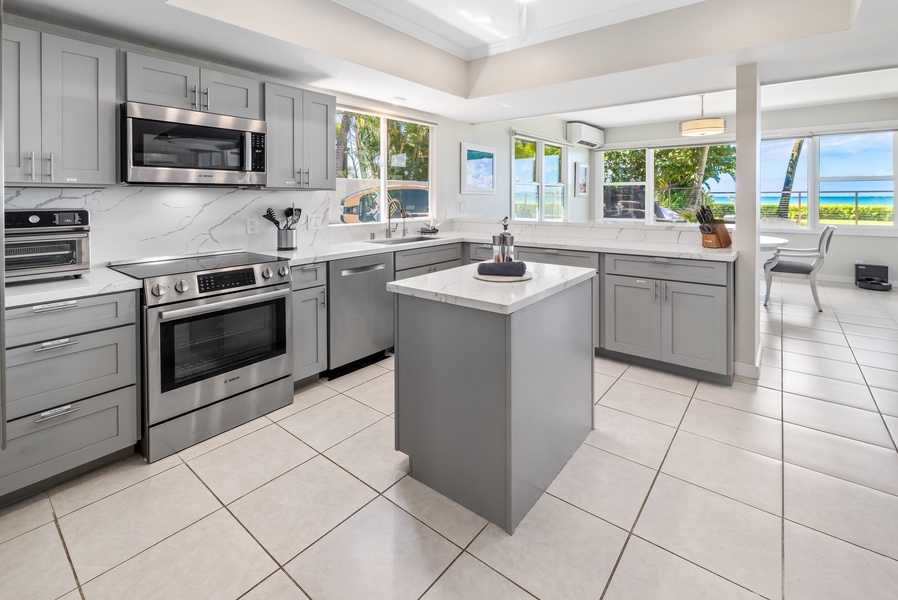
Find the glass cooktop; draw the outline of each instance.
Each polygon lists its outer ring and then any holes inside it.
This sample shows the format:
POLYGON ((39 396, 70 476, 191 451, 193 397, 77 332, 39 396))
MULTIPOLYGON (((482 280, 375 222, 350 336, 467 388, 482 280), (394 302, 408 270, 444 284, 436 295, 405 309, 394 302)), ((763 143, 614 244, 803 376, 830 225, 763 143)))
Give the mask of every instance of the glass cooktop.
POLYGON ((109 268, 138 279, 167 276, 258 264, 285 260, 277 256, 248 252, 230 252, 228 253, 188 255, 174 257, 168 257, 128 263, 110 263, 109 268))

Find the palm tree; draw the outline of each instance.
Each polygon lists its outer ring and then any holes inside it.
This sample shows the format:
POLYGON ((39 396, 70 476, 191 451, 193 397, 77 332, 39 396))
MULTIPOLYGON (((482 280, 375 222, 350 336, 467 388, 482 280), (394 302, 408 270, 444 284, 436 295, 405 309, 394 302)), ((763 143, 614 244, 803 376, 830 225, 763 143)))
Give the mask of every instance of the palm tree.
POLYGON ((794 143, 791 155, 788 163, 782 190, 781 197, 777 210, 777 216, 784 219, 788 219, 789 215, 788 211, 789 207, 796 169, 805 139, 797 139, 794 143))

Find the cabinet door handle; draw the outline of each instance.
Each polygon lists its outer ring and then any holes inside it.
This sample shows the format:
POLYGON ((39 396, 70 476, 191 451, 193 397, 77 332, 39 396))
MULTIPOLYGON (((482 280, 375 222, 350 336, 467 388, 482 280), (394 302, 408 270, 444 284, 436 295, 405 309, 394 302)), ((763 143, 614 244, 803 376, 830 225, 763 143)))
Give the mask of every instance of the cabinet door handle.
POLYGON ((36 180, 36 171, 35 156, 35 152, 30 152, 30 180, 34 183, 36 180))
POLYGON ((326 289, 322 289, 320 292, 321 299, 320 304, 322 307, 326 306, 326 289))
POLYGON ((38 353, 46 351, 79 344, 80 340, 70 340, 67 338, 51 341, 42 343, 40 347, 35 349, 34 352, 38 353))
POLYGON ((658 298, 658 282, 656 281, 654 282, 653 283, 654 295, 654 299, 657 300, 658 298))
POLYGON ((210 87, 206 87, 205 91, 203 93, 205 97, 205 103, 204 107, 206 111, 210 111, 211 97, 211 89, 210 87))
POLYGON ((38 423, 63 416, 69 414, 79 411, 80 407, 69 405, 60 407, 40 413, 39 417, 34 423, 38 423))
POLYGON ((304 173, 305 173, 305 177, 304 184, 307 188, 308 187, 310 186, 310 170, 306 169, 304 173))
POLYGON ((56 302, 47 304, 37 305, 33 306, 33 313, 40 313, 56 311, 68 309, 78 308, 78 300, 70 300, 66 301, 56 302))
POLYGON ((51 151, 49 158, 50 170, 49 177, 49 181, 52 182, 54 181, 55 161, 54 153, 51 151))
POLYGON ((196 84, 192 89, 193 98, 191 103, 193 108, 196 110, 200 109, 199 108, 198 103, 198 87, 196 84))
POLYGON ((662 282, 662 284, 664 291, 664 301, 667 302, 669 298, 669 287, 666 282, 662 282))

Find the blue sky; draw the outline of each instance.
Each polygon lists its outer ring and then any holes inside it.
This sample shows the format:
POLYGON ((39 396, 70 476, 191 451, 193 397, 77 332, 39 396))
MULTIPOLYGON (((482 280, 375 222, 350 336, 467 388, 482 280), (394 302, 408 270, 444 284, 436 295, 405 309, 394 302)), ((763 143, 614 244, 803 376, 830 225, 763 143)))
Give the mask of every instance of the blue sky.
MULTIPOLYGON (((892 176, 894 171, 892 132, 869 134, 857 134, 820 137, 820 177, 881 176, 892 176)), ((763 141, 761 153, 761 193, 775 193, 782 189, 786 168, 792 150, 794 139, 763 141)), ((807 142, 803 149, 793 185, 793 191, 806 191, 808 186, 807 179, 807 142)), ((735 190, 735 183, 730 176, 723 176, 719 184, 710 179, 708 183, 712 192, 732 194, 735 190)), ((840 182, 837 189, 894 189, 894 182, 877 182, 873 185, 860 185, 849 182, 840 182)))

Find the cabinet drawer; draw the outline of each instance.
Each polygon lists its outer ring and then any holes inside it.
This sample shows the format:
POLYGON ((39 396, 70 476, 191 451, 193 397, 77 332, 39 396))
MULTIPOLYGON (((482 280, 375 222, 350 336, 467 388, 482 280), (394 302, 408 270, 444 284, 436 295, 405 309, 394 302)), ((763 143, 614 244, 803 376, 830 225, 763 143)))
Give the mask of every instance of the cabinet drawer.
POLYGON ((588 268, 592 268, 598 271, 599 265, 599 257, 598 253, 548 248, 537 248, 517 247, 515 253, 515 259, 517 260, 588 268))
POLYGON ((0 462, 0 496, 14 491, 133 445, 138 439, 136 385, 116 391, 58 407, 55 414, 33 415, 9 422, 7 430, 9 438, 7 447, 0 462))
POLYGON ((610 274, 643 277, 650 277, 662 279, 718 285, 727 285, 727 263, 710 261, 656 257, 604 254, 605 273, 610 274))
POLYGON ((396 271, 460 259, 461 257, 461 244, 457 243, 443 246, 421 248, 399 251, 395 253, 395 267, 396 271))
POLYGON ((469 261, 476 262, 493 259, 493 249, 491 244, 477 244, 469 243, 468 246, 469 261))
POLYGON ((292 281, 292 290, 299 290, 326 284, 326 263, 317 263, 292 267, 291 271, 292 281))
POLYGON ((456 260, 432 265, 426 265, 419 267, 397 271, 395 275, 395 280, 400 280, 408 278, 449 269, 462 266, 461 258, 456 260))
POLYGON ((57 339, 41 344, 35 344, 8 350, 6 375, 8 419, 14 419, 136 383, 136 346, 135 325, 103 331, 57 339))
POLYGON ((58 302, 8 309, 6 313, 6 343, 9 348, 51 339, 57 339, 86 332, 132 324, 135 323, 136 292, 122 293, 88 297, 58 302))

